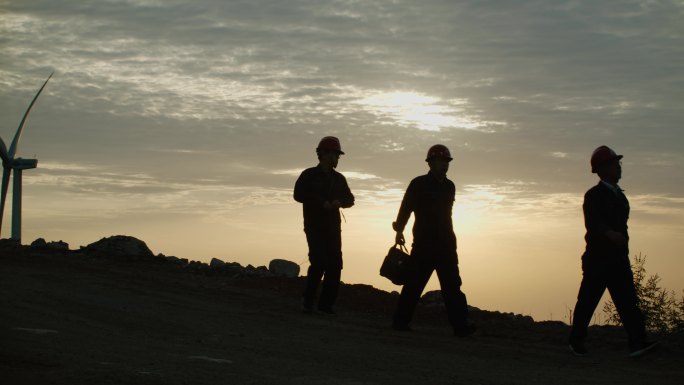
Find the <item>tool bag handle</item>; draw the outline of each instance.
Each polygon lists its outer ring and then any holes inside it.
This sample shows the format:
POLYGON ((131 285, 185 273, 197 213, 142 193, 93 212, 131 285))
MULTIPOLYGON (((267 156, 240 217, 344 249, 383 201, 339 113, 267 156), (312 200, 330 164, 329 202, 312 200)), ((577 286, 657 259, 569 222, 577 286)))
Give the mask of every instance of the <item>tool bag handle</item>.
POLYGON ((405 245, 404 244, 400 244, 395 242, 394 246, 392 247, 396 248, 397 246, 407 254, 410 254, 407 249, 405 245))

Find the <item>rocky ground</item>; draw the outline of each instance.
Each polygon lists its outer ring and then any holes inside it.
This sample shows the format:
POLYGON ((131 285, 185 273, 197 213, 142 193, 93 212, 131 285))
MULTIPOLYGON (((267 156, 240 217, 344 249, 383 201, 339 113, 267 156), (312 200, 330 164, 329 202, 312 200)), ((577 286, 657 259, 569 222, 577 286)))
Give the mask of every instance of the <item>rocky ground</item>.
POLYGON ((365 285, 342 285, 337 316, 300 313, 299 295, 303 284, 302 278, 275 277, 264 268, 212 268, 207 265, 147 253, 135 257, 95 249, 74 251, 42 244, 31 248, 0 240, 0 384, 26 384, 595 384, 681 384, 684 378, 684 347, 682 335, 664 337, 660 350, 640 359, 629 359, 623 330, 612 327, 592 327, 589 345, 591 356, 580 358, 570 355, 565 344, 568 326, 558 322, 534 322, 528 317, 472 310, 472 317, 481 329, 473 336, 465 339, 452 336, 442 306, 425 304, 418 308, 412 332, 395 332, 388 327, 396 296, 365 285))

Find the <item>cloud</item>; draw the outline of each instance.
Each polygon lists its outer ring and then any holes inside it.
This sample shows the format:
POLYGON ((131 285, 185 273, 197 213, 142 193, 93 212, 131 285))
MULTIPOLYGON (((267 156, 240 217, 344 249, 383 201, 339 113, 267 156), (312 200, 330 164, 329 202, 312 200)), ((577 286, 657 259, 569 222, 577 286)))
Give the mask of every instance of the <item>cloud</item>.
POLYGON ((364 108, 382 119, 392 119, 388 124, 415 125, 421 130, 436 131, 451 127, 455 128, 474 129, 479 127, 478 123, 468 118, 457 116, 461 111, 453 105, 466 104, 466 100, 452 102, 452 105, 448 105, 434 97, 412 92, 379 92, 366 97, 359 101, 364 108))
MULTIPOLYGON (((56 72, 34 108, 22 138, 21 154, 39 154, 38 169, 26 174, 24 182, 46 200, 72 195, 82 200, 65 204, 111 204, 113 214, 125 208, 147 212, 174 210, 204 214, 250 204, 285 204, 298 173, 315 163, 314 146, 325 135, 339 135, 346 153, 341 168, 361 203, 395 204, 411 178, 425 172, 424 153, 434 143, 447 143, 455 158, 450 176, 457 183, 462 199, 477 208, 530 216, 575 207, 578 197, 595 181, 587 169, 589 153, 600 144, 609 144, 625 154, 625 185, 634 196, 684 196, 681 149, 683 60, 681 23, 684 7, 679 1, 572 2, 442 1, 378 1, 350 2, 299 0, 263 3, 213 0, 92 2, 39 0, 27 2, 6 2, 0 5, 3 57, 0 63, 0 136, 8 139, 34 93, 51 70, 56 72)), ((650 213, 679 203, 670 199, 647 204, 650 213)))
POLYGON ((379 179, 379 177, 375 175, 361 172, 349 171, 345 171, 344 175, 349 179, 356 179, 364 181, 367 180, 374 180, 379 179))
POLYGON ((69 163, 47 162, 40 162, 40 168, 44 170, 49 170, 57 172, 60 171, 74 172, 79 171, 91 171, 96 169, 96 166, 92 166, 79 164, 69 163))
POLYGON ((629 196, 632 212, 638 215, 642 215, 649 219, 649 223, 654 223, 662 225, 675 225, 678 227, 683 227, 680 220, 684 214, 684 198, 666 195, 648 194, 629 196))

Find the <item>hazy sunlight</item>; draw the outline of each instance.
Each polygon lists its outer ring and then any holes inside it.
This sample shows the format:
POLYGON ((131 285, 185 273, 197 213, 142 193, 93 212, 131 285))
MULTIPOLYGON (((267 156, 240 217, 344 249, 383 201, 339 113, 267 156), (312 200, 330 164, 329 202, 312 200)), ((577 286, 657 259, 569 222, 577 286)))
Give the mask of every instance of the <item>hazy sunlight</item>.
POLYGON ((403 125, 416 125, 419 129, 429 131, 439 131, 444 128, 453 127, 473 129, 479 126, 476 122, 462 115, 462 111, 453 104, 465 104, 464 100, 445 102, 437 98, 414 92, 380 92, 359 101, 365 108, 380 117, 388 117, 403 125))

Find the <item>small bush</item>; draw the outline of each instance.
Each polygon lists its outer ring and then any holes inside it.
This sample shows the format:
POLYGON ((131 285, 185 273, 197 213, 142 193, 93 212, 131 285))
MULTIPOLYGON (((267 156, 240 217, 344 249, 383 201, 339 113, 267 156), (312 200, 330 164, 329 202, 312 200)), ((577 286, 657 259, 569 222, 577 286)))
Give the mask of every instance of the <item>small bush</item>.
MULTIPOLYGON (((639 306, 645 318, 645 324, 648 331, 659 333, 670 333, 684 330, 684 291, 678 300, 674 291, 669 291, 659 286, 661 279, 657 274, 647 277, 645 268, 646 256, 639 255, 635 255, 632 267, 634 275, 634 282, 638 298, 639 306)), ((607 317, 607 323, 617 325, 621 325, 621 321, 613 302, 610 300, 604 304, 603 311, 607 317)))

